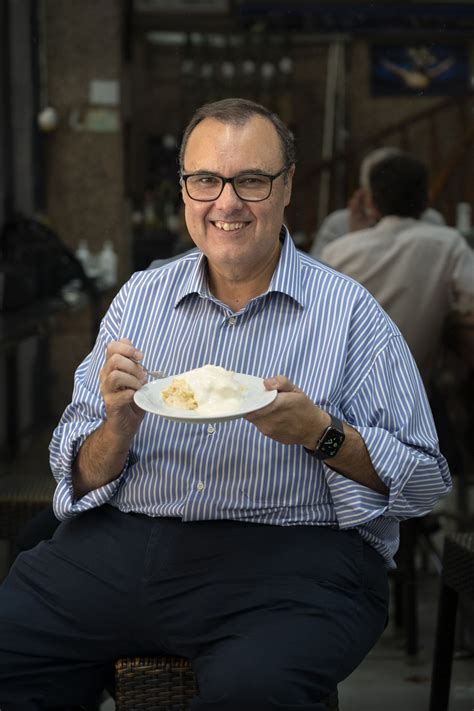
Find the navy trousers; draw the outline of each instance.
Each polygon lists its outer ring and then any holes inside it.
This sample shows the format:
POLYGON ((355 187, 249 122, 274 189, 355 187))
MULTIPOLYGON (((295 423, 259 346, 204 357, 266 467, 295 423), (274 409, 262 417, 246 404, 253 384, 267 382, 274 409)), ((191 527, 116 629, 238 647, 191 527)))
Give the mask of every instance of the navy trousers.
POLYGON ((388 605, 388 581, 382 557, 361 539, 357 532, 310 526, 283 527, 224 521, 188 522, 167 518, 152 518, 139 514, 125 514, 108 505, 62 523, 52 538, 20 554, 0 589, 0 709, 32 710, 91 703, 103 688, 114 660, 123 656, 144 656, 168 653, 191 658, 201 691, 191 704, 192 711, 321 710, 321 700, 357 667, 378 639, 386 624, 388 605))

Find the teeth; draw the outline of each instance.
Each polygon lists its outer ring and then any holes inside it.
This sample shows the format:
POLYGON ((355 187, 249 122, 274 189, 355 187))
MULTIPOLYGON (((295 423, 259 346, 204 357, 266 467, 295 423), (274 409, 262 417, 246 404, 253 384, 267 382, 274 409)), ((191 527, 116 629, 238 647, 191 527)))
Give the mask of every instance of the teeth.
POLYGON ((244 227, 245 226, 245 222, 234 222, 232 223, 228 222, 216 221, 215 224, 216 227, 225 231, 233 231, 244 227))

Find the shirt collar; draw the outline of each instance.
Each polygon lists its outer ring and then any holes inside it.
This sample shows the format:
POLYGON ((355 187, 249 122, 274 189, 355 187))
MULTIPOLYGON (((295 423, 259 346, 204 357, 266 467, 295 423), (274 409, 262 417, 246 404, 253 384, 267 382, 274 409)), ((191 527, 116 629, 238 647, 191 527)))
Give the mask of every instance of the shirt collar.
POLYGON ((280 238, 282 242, 282 247, 279 260, 269 285, 268 292, 277 292, 285 294, 302 306, 304 306, 302 279, 301 271, 299 262, 301 257, 285 225, 281 227, 280 238))
MULTIPOLYGON (((295 300, 298 304, 303 305, 303 293, 301 273, 299 267, 299 255, 287 228, 283 225, 280 232, 280 238, 282 245, 280 256, 269 286, 267 293, 275 292, 285 294, 295 300)), ((184 298, 192 294, 196 294, 206 299, 211 296, 208 286, 207 277, 207 260, 203 252, 197 252, 194 256, 194 264, 182 286, 176 297, 175 306, 184 298)))
POLYGON ((419 221, 415 218, 393 215, 388 215, 383 217, 382 217, 376 226, 384 230, 390 231, 395 230, 399 231, 407 229, 416 224, 419 221))

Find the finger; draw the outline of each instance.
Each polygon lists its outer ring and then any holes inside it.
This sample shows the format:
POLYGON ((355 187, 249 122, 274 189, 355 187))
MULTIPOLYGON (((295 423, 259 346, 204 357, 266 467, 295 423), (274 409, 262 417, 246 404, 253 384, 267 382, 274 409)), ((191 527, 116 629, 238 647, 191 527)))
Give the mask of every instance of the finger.
POLYGON ((123 338, 118 341, 113 341, 108 344, 106 348, 106 358, 108 359, 117 353, 127 358, 135 360, 143 360, 144 354, 134 346, 130 340, 126 338, 123 338))
POLYGON ((102 380, 104 380, 112 374, 116 372, 127 373, 133 376, 141 382, 145 382, 146 378, 145 372, 137 362, 118 353, 113 353, 107 360, 102 368, 101 375, 102 380))
POLYGON ((107 402, 109 408, 115 411, 129 405, 134 402, 134 395, 137 390, 130 388, 126 388, 115 393, 114 392, 113 398, 109 394, 109 398, 107 402))
POLYGON ((267 390, 276 390, 279 392, 302 392, 299 388, 290 381, 287 377, 282 375, 278 375, 270 378, 264 379, 264 385, 267 390))
POLYGON ((133 374, 118 370, 114 370, 109 373, 106 373, 101 381, 101 391, 103 396, 114 395, 125 390, 131 390, 134 392, 140 389, 144 382, 133 374))
POLYGON ((273 401, 273 402, 266 406, 257 410, 247 413, 243 418, 252 423, 264 423, 267 416, 273 412, 275 408, 276 400, 273 401))

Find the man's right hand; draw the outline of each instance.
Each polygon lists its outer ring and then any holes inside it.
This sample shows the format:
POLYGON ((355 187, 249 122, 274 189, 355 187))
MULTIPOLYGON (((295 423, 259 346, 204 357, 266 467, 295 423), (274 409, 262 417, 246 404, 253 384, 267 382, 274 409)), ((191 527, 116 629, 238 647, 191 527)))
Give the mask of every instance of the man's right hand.
POLYGON ((366 229, 373 226, 375 222, 367 212, 366 199, 366 192, 364 188, 358 188, 353 194, 348 203, 349 219, 349 228, 350 232, 366 229))
POLYGON ((135 348, 129 339, 124 338, 119 341, 112 342, 107 346, 105 363, 100 372, 100 391, 104 400, 106 415, 105 422, 84 441, 72 466, 72 475, 75 498, 79 499, 87 493, 112 481, 120 475, 126 461, 131 441, 142 421, 145 414, 133 401, 133 395, 146 381, 145 373, 138 363, 133 360, 141 360, 143 354, 135 348))
POLYGON ((100 389, 105 405, 108 427, 116 434, 129 439, 133 437, 142 421, 145 413, 135 403, 133 399, 134 394, 147 380, 146 374, 137 362, 143 358, 143 354, 135 348, 129 339, 123 338, 118 341, 114 341, 108 344, 106 351, 106 361, 100 372, 100 389))

